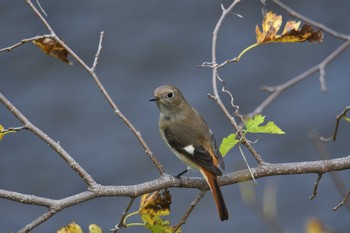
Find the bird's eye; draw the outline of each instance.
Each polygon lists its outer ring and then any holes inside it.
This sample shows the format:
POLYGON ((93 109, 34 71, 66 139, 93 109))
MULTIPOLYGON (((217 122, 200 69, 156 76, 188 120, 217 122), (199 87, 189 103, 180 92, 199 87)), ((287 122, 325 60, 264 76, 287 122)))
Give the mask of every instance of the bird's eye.
POLYGON ((174 97, 174 96, 173 92, 169 92, 167 95, 168 98, 170 99, 174 97))

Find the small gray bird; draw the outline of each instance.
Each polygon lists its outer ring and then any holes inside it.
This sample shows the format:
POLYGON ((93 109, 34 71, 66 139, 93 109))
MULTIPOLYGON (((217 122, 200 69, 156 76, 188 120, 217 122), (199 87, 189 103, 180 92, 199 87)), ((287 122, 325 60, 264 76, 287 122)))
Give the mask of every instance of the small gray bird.
MULTIPOLYGON (((159 126, 160 134, 171 150, 177 157, 189 167, 199 171, 203 176, 211 189, 221 221, 228 220, 228 213, 220 187, 217 180, 217 176, 223 175, 218 166, 224 169, 224 163, 221 155, 217 147, 214 136, 204 120, 196 110, 190 106, 178 88, 170 85, 164 85, 157 88, 154 92, 154 98, 149 101, 155 101, 160 111, 159 126)), ((179 177, 188 171, 188 168, 185 171, 176 176, 179 177)))

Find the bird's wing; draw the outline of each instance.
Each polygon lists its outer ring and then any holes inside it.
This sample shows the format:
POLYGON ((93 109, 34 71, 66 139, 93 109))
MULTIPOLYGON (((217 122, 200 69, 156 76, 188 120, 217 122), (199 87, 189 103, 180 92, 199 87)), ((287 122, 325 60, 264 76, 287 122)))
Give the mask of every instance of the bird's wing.
POLYGON ((217 158, 220 166, 222 170, 225 170, 225 166, 223 158, 220 152, 215 138, 213 133, 209 128, 210 134, 211 144, 215 155, 217 158))
POLYGON ((170 129, 165 129, 164 131, 164 135, 167 142, 173 149, 194 163, 198 165, 208 171, 218 176, 219 176, 223 175, 219 168, 214 165, 212 156, 211 155, 202 145, 194 145, 192 144, 184 145, 177 140, 173 135, 173 134, 170 129))

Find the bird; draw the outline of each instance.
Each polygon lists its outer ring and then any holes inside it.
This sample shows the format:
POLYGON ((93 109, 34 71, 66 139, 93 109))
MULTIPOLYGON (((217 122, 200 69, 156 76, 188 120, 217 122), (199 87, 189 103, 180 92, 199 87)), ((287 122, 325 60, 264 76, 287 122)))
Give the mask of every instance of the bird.
POLYGON ((222 172, 219 168, 219 164, 223 171, 225 168, 223 159, 218 149, 214 135, 203 118, 187 101, 180 90, 176 87, 171 85, 162 85, 155 89, 153 98, 149 101, 155 101, 160 113, 159 122, 159 130, 162 138, 172 151, 181 161, 187 165, 187 169, 176 176, 178 178, 191 169, 199 171, 206 181, 212 193, 221 222, 228 219, 228 212, 218 181, 218 176, 222 176, 222 172))

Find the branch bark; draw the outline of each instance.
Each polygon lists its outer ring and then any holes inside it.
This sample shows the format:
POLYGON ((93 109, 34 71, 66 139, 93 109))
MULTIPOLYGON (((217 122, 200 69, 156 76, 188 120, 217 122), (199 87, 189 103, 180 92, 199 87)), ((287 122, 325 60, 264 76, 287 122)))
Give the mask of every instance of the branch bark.
MULTIPOLYGON (((119 186, 107 186, 96 184, 93 189, 86 191, 61 199, 53 199, 19 193, 0 189, 0 198, 2 198, 26 204, 44 206, 49 210, 37 219, 23 228, 18 232, 28 232, 48 219, 58 212, 64 209, 83 202, 99 197, 126 196, 133 198, 158 190, 177 187, 186 188, 192 188, 204 191, 203 187, 209 188, 203 178, 185 178, 177 179, 170 175, 164 175, 159 178, 151 181, 135 185, 119 186)), ((311 173, 322 174, 334 171, 338 171, 350 169, 350 155, 345 157, 336 159, 307 162, 282 163, 266 164, 250 169, 256 179, 271 176, 285 175, 304 174, 311 173)), ((253 179, 248 169, 240 171, 225 173, 219 180, 220 185, 224 186, 246 181, 253 179)))

